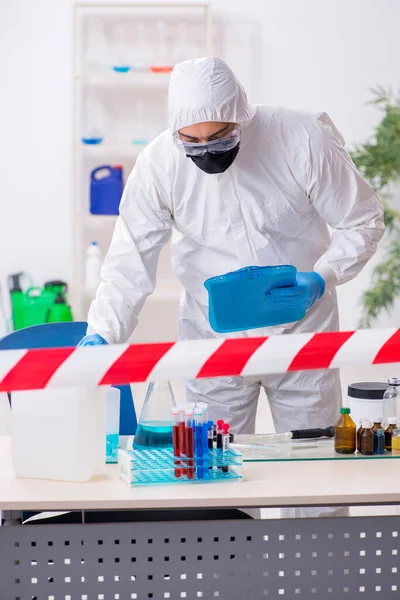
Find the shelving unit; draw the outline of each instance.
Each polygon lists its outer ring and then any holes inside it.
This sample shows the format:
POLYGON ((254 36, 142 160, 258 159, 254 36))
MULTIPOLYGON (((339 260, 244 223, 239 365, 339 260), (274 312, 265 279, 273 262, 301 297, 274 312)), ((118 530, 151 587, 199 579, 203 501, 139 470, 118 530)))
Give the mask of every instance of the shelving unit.
POLYGON ((83 223, 91 227, 97 227, 114 226, 117 218, 117 216, 111 215, 95 215, 87 214, 82 217, 83 223))
POLYGON ((168 86, 169 78, 169 73, 133 73, 135 72, 119 73, 111 71, 110 72, 100 73, 82 73, 76 74, 75 79, 88 82, 92 84, 103 85, 134 86, 161 89, 168 86))
MULTIPOLYGON (((74 3, 73 98, 74 102, 73 137, 73 196, 72 201, 74 246, 72 292, 71 299, 76 319, 85 319, 94 293, 85 287, 84 270, 87 247, 92 240, 97 241, 104 256, 108 249, 117 217, 113 215, 90 215, 90 172, 101 165, 122 165, 125 182, 145 144, 133 144, 135 130, 144 125, 148 142, 167 127, 167 92, 170 72, 152 72, 150 68, 161 68, 163 64, 172 66, 183 60, 211 54, 211 18, 208 4, 158 3, 123 3, 74 3), (85 128, 89 128, 88 118, 101 133, 102 143, 89 145, 81 141, 85 128), (129 69, 126 73, 113 70, 120 65, 126 65, 129 69), (143 118, 136 117, 139 103, 143 110, 143 118)), ((161 303, 179 303, 180 287, 172 272, 169 246, 161 252, 156 290, 149 303, 150 310, 160 312, 161 303)), ((146 318, 151 320, 149 313, 146 318)))
POLYGON ((98 145, 79 145, 76 150, 78 152, 82 152, 85 157, 102 158, 107 158, 111 156, 127 156, 136 159, 143 148, 141 145, 136 146, 133 144, 112 144, 102 143, 98 145))

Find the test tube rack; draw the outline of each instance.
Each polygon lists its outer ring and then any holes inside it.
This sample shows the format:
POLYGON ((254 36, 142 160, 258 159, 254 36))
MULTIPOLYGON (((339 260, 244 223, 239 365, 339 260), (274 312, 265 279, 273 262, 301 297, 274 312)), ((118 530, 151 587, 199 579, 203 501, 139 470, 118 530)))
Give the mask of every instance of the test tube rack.
POLYGON ((195 464, 193 479, 189 479, 185 474, 184 463, 178 467, 181 471, 181 477, 176 476, 177 467, 172 448, 159 448, 161 449, 138 450, 128 450, 120 449, 118 453, 118 459, 119 477, 127 483, 129 487, 140 485, 165 484, 185 484, 218 482, 230 480, 237 480, 242 478, 242 454, 232 448, 222 454, 216 449, 209 451, 208 455, 207 470, 204 465, 202 478, 198 477, 198 470, 195 464))

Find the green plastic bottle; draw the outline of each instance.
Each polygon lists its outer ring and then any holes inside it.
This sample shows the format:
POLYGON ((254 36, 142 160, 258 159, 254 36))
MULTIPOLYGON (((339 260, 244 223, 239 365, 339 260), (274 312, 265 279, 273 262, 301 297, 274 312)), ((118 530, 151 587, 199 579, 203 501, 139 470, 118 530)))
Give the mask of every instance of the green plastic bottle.
POLYGON ((18 330, 35 325, 42 324, 48 322, 73 321, 70 309, 66 303, 67 283, 58 280, 47 282, 44 287, 33 286, 31 277, 25 272, 13 274, 8 277, 8 285, 10 293, 12 313, 13 330, 18 330), (66 304, 62 308, 57 307, 54 311, 52 310, 58 297, 57 304, 66 304), (51 321, 49 321, 49 310, 54 312, 50 316, 51 321), (59 298, 60 293, 63 300, 59 298))
POLYGON ((48 311, 47 313, 46 322, 49 323, 68 322, 73 321, 73 317, 72 312, 70 306, 66 303, 64 295, 60 291, 56 297, 54 303, 48 311))
POLYGON ((334 427, 334 447, 336 452, 347 454, 354 453, 356 449, 356 425, 350 416, 350 408, 340 408, 340 417, 334 427))

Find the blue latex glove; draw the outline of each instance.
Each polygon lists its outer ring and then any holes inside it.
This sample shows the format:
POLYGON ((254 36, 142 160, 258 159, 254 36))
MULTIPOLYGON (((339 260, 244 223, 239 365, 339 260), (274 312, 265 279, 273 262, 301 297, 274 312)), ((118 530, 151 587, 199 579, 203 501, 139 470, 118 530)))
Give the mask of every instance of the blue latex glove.
POLYGON ((295 306, 307 310, 324 294, 325 288, 325 283, 322 277, 317 272, 298 272, 296 275, 296 285, 289 287, 283 287, 272 289, 267 295, 268 300, 276 303, 283 307, 289 308, 295 306))
POLYGON ((107 345, 107 341, 99 335, 97 334, 90 334, 92 335, 87 335, 82 338, 82 340, 78 343, 77 347, 89 346, 102 345, 107 345))

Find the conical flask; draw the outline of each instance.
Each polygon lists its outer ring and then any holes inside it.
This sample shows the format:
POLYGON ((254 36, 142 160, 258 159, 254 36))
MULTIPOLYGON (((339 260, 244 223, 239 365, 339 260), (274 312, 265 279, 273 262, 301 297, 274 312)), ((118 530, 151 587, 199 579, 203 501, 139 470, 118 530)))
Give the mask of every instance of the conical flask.
POLYGON ((162 382, 150 383, 145 399, 134 439, 133 445, 134 449, 157 448, 172 446, 172 409, 177 406, 170 382, 162 382))

